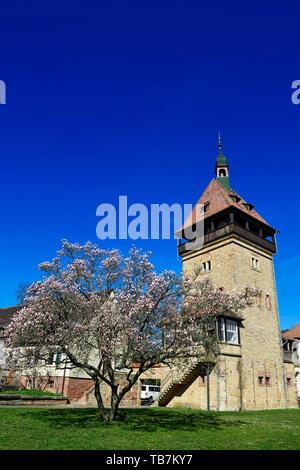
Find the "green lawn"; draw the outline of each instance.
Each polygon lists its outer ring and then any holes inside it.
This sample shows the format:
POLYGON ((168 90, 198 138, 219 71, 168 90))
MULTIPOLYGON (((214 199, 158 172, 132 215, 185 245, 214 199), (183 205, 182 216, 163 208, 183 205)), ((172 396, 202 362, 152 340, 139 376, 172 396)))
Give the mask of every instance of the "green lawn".
POLYGON ((19 390, 13 391, 12 390, 6 391, 2 391, 1 390, 0 395, 12 395, 31 396, 56 396, 61 397, 62 395, 61 393, 57 393, 46 391, 35 390, 25 389, 21 389, 23 390, 19 390))
POLYGON ((78 409, 0 408, 0 449, 107 449, 112 450, 135 449, 179 450, 186 449, 300 449, 300 409, 251 412, 207 412, 184 409, 160 409, 156 408, 120 410, 118 421, 109 426, 99 422, 96 409, 78 409))

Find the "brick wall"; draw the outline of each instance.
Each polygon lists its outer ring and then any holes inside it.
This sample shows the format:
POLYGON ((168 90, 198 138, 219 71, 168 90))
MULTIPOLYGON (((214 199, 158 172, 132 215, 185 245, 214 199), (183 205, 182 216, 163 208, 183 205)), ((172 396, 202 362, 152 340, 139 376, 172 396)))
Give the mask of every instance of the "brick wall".
POLYGON ((83 398, 87 391, 90 390, 93 385, 93 381, 92 379, 84 378, 74 378, 70 377, 66 379, 65 388, 65 394, 69 399, 73 401, 77 401, 83 398))

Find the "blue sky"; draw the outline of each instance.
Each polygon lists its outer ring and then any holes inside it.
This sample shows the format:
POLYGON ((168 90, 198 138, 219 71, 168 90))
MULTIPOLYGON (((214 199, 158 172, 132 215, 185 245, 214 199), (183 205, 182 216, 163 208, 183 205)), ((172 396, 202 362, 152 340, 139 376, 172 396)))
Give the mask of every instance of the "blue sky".
MULTIPOLYGON (((103 202, 116 202, 119 195, 127 194, 129 203, 195 203, 214 174, 217 131, 222 130, 225 153, 229 158, 231 181, 234 188, 250 201, 269 223, 279 229, 276 269, 281 321, 284 328, 300 321, 299 295, 300 279, 298 246, 299 210, 300 107, 291 103, 291 82, 300 78, 299 62, 299 2, 252 2, 248 4, 231 2, 129 2, 109 2, 74 2, 45 4, 19 2, 1 7, 1 47, 0 78, 7 84, 7 105, 0 105, 1 217, 0 306, 14 305, 16 289, 20 283, 33 281, 39 277, 37 263, 54 256, 62 238, 83 242, 89 239, 96 241, 96 207, 103 202)), ((153 259, 159 270, 165 268, 181 269, 176 254, 176 241, 139 241, 137 245, 152 251, 153 259)), ((111 242, 103 246, 116 246, 126 251, 130 243, 126 241, 111 242)))

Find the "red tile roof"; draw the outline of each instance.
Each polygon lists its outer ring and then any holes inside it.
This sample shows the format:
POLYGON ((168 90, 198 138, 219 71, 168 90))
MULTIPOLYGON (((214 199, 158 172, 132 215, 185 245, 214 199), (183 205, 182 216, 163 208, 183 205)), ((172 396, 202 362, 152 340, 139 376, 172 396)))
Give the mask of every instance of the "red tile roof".
MULTIPOLYGON (((231 206, 238 208, 255 219, 267 225, 269 225, 253 208, 250 210, 243 204, 250 204, 232 189, 226 189, 217 179, 213 179, 209 184, 196 204, 205 204, 209 203, 207 210, 204 214, 204 219, 205 219, 231 206), (230 196, 234 196, 240 200, 236 203, 230 196)), ((195 206, 187 218, 182 228, 186 228, 198 222, 196 208, 195 206)))
POLYGON ((286 339, 295 339, 299 338, 300 340, 300 323, 290 329, 283 332, 282 333, 282 337, 284 337, 286 339))

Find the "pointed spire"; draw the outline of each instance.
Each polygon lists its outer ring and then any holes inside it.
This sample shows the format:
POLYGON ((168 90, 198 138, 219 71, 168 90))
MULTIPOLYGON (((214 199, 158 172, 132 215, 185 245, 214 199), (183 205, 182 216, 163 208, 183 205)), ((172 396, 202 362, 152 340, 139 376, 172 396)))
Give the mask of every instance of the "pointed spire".
POLYGON ((217 160, 217 164, 219 163, 222 165, 227 165, 227 159, 225 155, 223 153, 223 147, 221 135, 220 130, 218 133, 218 151, 217 160))
POLYGON ((230 189, 229 176, 229 165, 228 165, 226 156, 223 153, 223 149, 221 134, 219 130, 218 137, 218 153, 216 161, 215 172, 217 179, 222 185, 228 189, 230 189))

